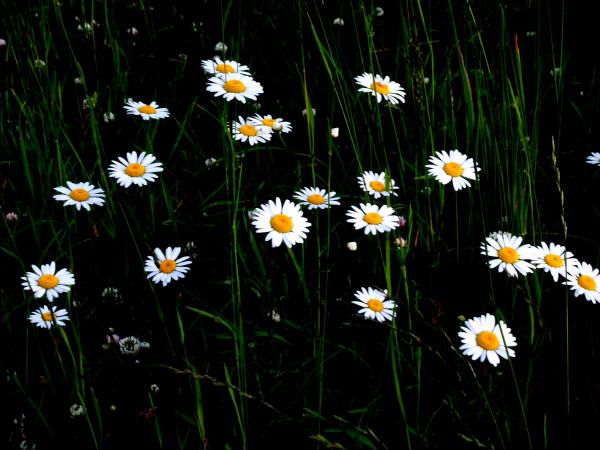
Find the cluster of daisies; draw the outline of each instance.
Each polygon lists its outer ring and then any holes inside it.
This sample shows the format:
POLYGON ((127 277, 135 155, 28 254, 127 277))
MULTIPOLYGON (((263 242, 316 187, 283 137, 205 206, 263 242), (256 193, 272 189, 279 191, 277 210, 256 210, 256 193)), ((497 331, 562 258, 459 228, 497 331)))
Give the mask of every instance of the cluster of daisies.
MULTIPOLYGON (((231 60, 222 60, 217 55, 211 60, 202 60, 202 66, 206 74, 210 75, 206 89, 217 97, 223 97, 226 101, 236 100, 245 104, 247 99, 256 101, 258 96, 264 92, 261 84, 253 79, 247 66, 231 60)), ((234 139, 243 142, 248 142, 251 146, 260 143, 266 143, 270 140, 274 132, 287 133, 292 131, 291 123, 280 118, 273 118, 270 114, 266 115, 257 114, 245 118, 238 115, 238 119, 231 122, 231 132, 234 139)))
MULTIPOLYGON (((163 167, 156 157, 145 152, 138 153, 134 151, 112 161, 108 168, 109 176, 116 179, 118 185, 127 188, 133 185, 141 187, 156 180, 163 167)), ((32 265, 32 272, 27 272, 22 283, 24 290, 33 292, 35 298, 46 297, 50 303, 62 293, 69 292, 75 283, 75 276, 67 269, 56 270, 56 265, 54 261, 49 264, 32 265)), ((153 282, 166 286, 169 282, 184 277, 191 263, 189 256, 181 256, 181 247, 168 247, 164 252, 158 248, 146 260, 144 269, 153 282)), ((52 197, 58 201, 62 201, 64 206, 75 206, 78 211, 82 208, 89 212, 92 205, 103 206, 105 201, 105 191, 87 182, 75 182, 67 181, 66 186, 54 187, 58 193, 52 197)), ((66 309, 57 309, 57 306, 42 306, 33 312, 29 318, 31 322, 40 327, 50 329, 53 325, 64 326, 69 317, 66 309)), ((128 114, 141 116, 143 120, 168 118, 170 114, 167 108, 161 108, 154 102, 147 104, 129 99, 124 106, 128 114)))
POLYGON ((514 236, 507 232, 498 232, 491 234, 481 246, 482 254, 490 257, 488 263, 491 268, 498 268, 498 272, 506 272, 509 277, 516 277, 520 274, 525 276, 535 269, 543 269, 545 273, 550 273, 554 281, 558 283, 561 278, 563 284, 569 286, 574 292, 575 297, 582 295, 589 301, 593 303, 600 302, 600 271, 588 263, 580 261, 562 245, 551 243, 541 242, 539 246, 524 244, 522 237, 514 236))
MULTIPOLYGON (((556 283, 562 278, 562 284, 569 286, 576 296, 584 295, 587 300, 593 303, 600 302, 600 271, 589 264, 578 260, 563 245, 543 242, 538 246, 523 244, 523 238, 506 232, 493 232, 481 246, 481 254, 489 257, 488 265, 493 269, 497 268, 499 272, 504 272, 510 277, 525 276, 538 268, 550 274, 556 283)), ((474 360, 487 360, 495 367, 500 361, 500 357, 507 359, 515 356, 514 350, 510 348, 516 346, 516 339, 503 321, 497 323, 494 316, 488 314, 465 321, 458 335, 463 340, 460 349, 474 360)))

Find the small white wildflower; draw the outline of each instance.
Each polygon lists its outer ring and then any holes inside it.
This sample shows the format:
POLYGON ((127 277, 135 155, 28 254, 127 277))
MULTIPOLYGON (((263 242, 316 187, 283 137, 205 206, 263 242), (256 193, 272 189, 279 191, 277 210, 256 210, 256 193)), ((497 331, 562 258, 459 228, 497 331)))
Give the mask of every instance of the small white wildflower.
POLYGON ((131 35, 132 37, 136 37, 139 33, 139 32, 136 27, 132 27, 127 29, 127 33, 131 35))
POLYGON ((83 83, 82 79, 80 77, 76 77, 75 79, 74 77, 74 83, 77 85, 82 85, 83 83))
POLYGON ((333 24, 336 25, 340 26, 344 26, 344 21, 343 19, 338 17, 333 20, 333 24))
POLYGON ((7 43, 8 42, 4 39, 0 38, 0 48, 6 47, 7 43))
POLYGON ((424 80, 424 84, 429 84, 430 82, 430 78, 428 77, 424 77, 423 82, 424 80))
POLYGON ((281 317, 280 314, 273 310, 270 314, 270 318, 275 322, 279 323, 281 321, 281 317))
POLYGON ((18 215, 14 212, 10 212, 6 214, 6 220, 10 222, 16 222, 18 219, 18 215))
POLYGON ((333 138, 337 138, 339 135, 339 128, 337 127, 331 129, 331 135, 333 138))
POLYGON ((215 45, 214 50, 216 52, 226 52, 228 48, 227 45, 221 42, 219 42, 215 45))
POLYGON ((82 416, 84 413, 84 409, 82 405, 77 404, 73 404, 69 409, 69 411, 71 418, 76 418, 74 417, 82 416))
POLYGON ((156 393, 160 391, 158 390, 160 390, 158 385, 156 384, 152 384, 150 387, 150 391, 156 393))
POLYGON ((358 247, 356 242, 348 242, 346 246, 347 246, 348 250, 352 251, 356 251, 358 247))
POLYGON ((108 123, 108 122, 116 120, 115 119, 115 115, 111 112, 106 112, 103 114, 103 118, 104 122, 108 123))
POLYGON ((137 337, 129 336, 124 338, 120 339, 119 343, 120 353, 130 355, 135 355, 139 353, 141 341, 137 337))
POLYGON ((211 158, 206 159, 205 162, 206 167, 209 168, 217 163, 217 159, 211 157, 211 158))
POLYGON ((376 16, 379 17, 383 16, 384 15, 384 11, 382 7, 376 7, 376 16))

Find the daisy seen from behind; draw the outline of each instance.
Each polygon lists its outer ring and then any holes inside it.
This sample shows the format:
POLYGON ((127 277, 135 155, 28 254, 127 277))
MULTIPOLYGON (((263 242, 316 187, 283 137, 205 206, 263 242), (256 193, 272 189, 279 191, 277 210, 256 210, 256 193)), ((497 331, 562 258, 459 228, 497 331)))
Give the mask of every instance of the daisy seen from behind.
POLYGON ((386 176, 385 172, 377 173, 370 171, 366 171, 358 178, 359 186, 366 192, 371 195, 376 199, 391 195, 397 195, 394 190, 398 189, 393 179, 389 178, 386 181, 386 176))
POLYGON ((171 115, 168 109, 163 107, 159 107, 157 103, 153 101, 149 104, 143 102, 135 101, 129 98, 123 108, 127 111, 127 114, 141 116, 143 120, 168 118, 171 115))
POLYGON ((228 60, 223 61, 219 56, 215 56, 212 60, 203 60, 201 63, 203 69, 207 74, 218 75, 223 75, 227 74, 236 73, 247 76, 250 76, 250 71, 248 66, 240 64, 236 61, 228 60))
POLYGON ((296 199, 300 201, 300 205, 308 206, 308 209, 326 209, 334 205, 340 205, 339 197, 336 197, 336 192, 332 191, 328 193, 325 189, 320 189, 316 187, 305 187, 300 190, 295 192, 293 196, 296 199))
POLYGON ((377 98, 377 102, 379 103, 384 99, 392 104, 404 103, 406 93, 399 83, 390 80, 389 75, 382 78, 379 74, 364 73, 355 77, 355 82, 361 87, 357 90, 360 92, 365 92, 369 93, 377 98))
POLYGON ((135 151, 126 153, 126 158, 118 157, 118 161, 114 159, 109 167, 109 176, 115 178, 119 185, 127 188, 133 184, 139 186, 143 186, 148 184, 148 182, 153 182, 158 176, 156 173, 163 171, 162 163, 156 161, 156 156, 142 152, 138 155, 135 151))
POLYGON ((248 141, 249 145, 254 145, 258 143, 264 143, 270 141, 272 133, 270 128, 262 125, 253 124, 243 117, 239 116, 237 121, 233 121, 231 125, 231 129, 234 139, 243 142, 248 141))
POLYGON ((516 339, 512 334, 511 329, 501 320, 497 324, 495 317, 489 313, 465 321, 458 335, 463 343, 460 348, 464 355, 469 356, 474 360, 478 359, 482 362, 487 359, 493 366, 497 366, 500 361, 500 357, 507 359, 515 356, 515 352, 511 347, 517 346, 516 339))
POLYGON ((211 77, 208 81, 206 91, 213 92, 216 97, 222 96, 228 101, 235 99, 245 104, 246 99, 256 100, 258 95, 264 93, 262 86, 252 78, 238 73, 230 73, 211 77))
POLYGON ((574 292, 575 297, 582 295, 584 295, 587 301, 594 303, 600 302, 600 271, 587 263, 583 262, 579 262, 571 268, 570 268, 565 281, 564 284, 570 287, 574 292))
POLYGON ((487 237, 486 242, 481 244, 481 254, 493 258, 488 261, 489 266, 493 269, 497 267, 499 272, 505 271, 511 277, 518 277, 518 274, 526 275, 532 272, 534 267, 530 261, 536 257, 536 250, 528 244, 521 245, 522 241, 522 237, 500 234, 495 238, 487 237))
POLYGON ((61 294, 71 290, 70 286, 75 284, 74 275, 66 269, 60 269, 57 273, 55 261, 48 264, 43 264, 39 267, 35 265, 31 265, 33 272, 27 272, 22 278, 22 286, 24 290, 31 290, 36 298, 40 298, 44 296, 51 302, 61 294))
POLYGON ((285 121, 281 118, 274 119, 271 115, 261 115, 257 114, 248 119, 249 122, 254 125, 260 125, 271 128, 271 130, 283 133, 288 133, 292 131, 292 127, 290 122, 285 121))
POLYGON ((63 207, 73 205, 77 208, 78 212, 82 207, 88 211, 90 211, 90 206, 95 205, 102 206, 104 203, 104 190, 100 188, 95 188, 95 186, 87 182, 74 183, 67 181, 67 187, 57 187, 53 188, 61 194, 54 195, 53 198, 58 201, 64 201, 63 207))
POLYGON ((535 246, 536 254, 535 258, 531 262, 536 268, 545 270, 543 271, 548 273, 549 271, 555 282, 558 282, 559 275, 566 279, 568 272, 579 262, 574 257, 572 253, 567 251, 564 246, 552 243, 548 244, 544 242, 541 242, 540 246, 535 246))
POLYGON ((366 319, 374 319, 381 323, 387 320, 392 320, 395 314, 395 302, 392 300, 386 300, 387 294, 387 290, 383 290, 383 291, 369 287, 363 288, 355 292, 355 296, 358 300, 351 301, 362 308, 357 313, 363 314, 366 319))
POLYGON ((282 203, 278 196, 275 201, 271 200, 253 211, 252 220, 252 224, 258 233, 267 233, 265 240, 271 242, 273 248, 278 247, 283 243, 289 248, 298 243, 302 243, 306 238, 311 225, 309 221, 304 217, 299 205, 287 200, 282 203))
POLYGON ((36 310, 29 316, 29 320, 38 327, 49 329, 54 325, 63 327, 66 320, 70 320, 68 313, 65 309, 59 309, 58 311, 56 306, 49 307, 47 306, 42 306, 36 310))
POLYGON ((158 248, 154 248, 154 256, 148 256, 146 261, 144 270, 149 273, 147 278, 151 278, 153 282, 157 284, 161 283, 165 286, 173 280, 184 278, 190 267, 191 262, 188 256, 179 257, 181 251, 180 247, 168 247, 164 253, 158 248))
POLYGON ((472 158, 467 158, 467 156, 456 150, 450 150, 449 153, 444 150, 440 152, 436 151, 436 156, 429 156, 430 164, 425 165, 430 169, 428 171, 429 175, 434 176, 436 180, 445 185, 451 182, 455 191, 472 186, 468 179, 476 180, 476 172, 481 170, 475 163, 472 158))
POLYGON ((596 165, 600 166, 600 153, 596 152, 592 152, 591 154, 586 157, 586 162, 589 164, 596 165))
POLYGON ((399 217, 394 214, 394 210, 386 205, 380 207, 369 203, 365 204, 361 203, 359 207, 353 205, 346 215, 350 217, 347 221, 352 224, 356 230, 364 229, 364 234, 373 234, 387 232, 391 231, 399 226, 399 217))

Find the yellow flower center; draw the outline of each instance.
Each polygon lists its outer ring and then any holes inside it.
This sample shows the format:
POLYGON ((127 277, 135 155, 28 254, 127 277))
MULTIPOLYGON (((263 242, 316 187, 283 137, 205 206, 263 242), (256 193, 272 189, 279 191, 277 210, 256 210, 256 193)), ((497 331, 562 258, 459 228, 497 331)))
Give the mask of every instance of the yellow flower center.
POLYGON ((82 202, 87 200, 91 197, 90 196, 89 192, 85 189, 81 188, 76 188, 71 191, 70 196, 72 199, 78 202, 82 202))
POLYGON ((271 127, 275 124, 276 120, 271 118, 263 118, 262 121, 263 125, 271 127))
POLYGON ((52 321, 57 318, 56 317, 52 312, 48 311, 45 311, 41 313, 41 318, 45 321, 52 321))
POLYGON ((160 264, 159 270, 164 273, 170 273, 174 271, 176 269, 177 265, 175 261, 171 259, 164 259, 160 264))
POLYGON ((240 93, 246 91, 246 87, 242 81, 236 79, 232 79, 224 83, 223 87, 227 92, 234 93, 240 93))
POLYGON ((381 192, 385 190, 385 184, 379 181, 375 180, 369 183, 370 187, 374 190, 378 192, 381 192))
POLYGON ((234 68, 231 65, 223 63, 216 66, 216 71, 223 73, 232 73, 236 72, 234 68))
POLYGON ((457 177, 461 176, 464 170, 461 165, 455 162, 449 162, 444 165, 443 169, 445 173, 452 177, 457 177))
POLYGON ((373 212, 369 213, 367 213, 363 218, 364 221, 371 225, 374 225, 381 224, 383 220, 382 216, 377 213, 373 212))
POLYGON ((558 255, 554 254, 549 254, 544 257, 544 259, 545 263, 549 266, 554 268, 558 268, 563 266, 564 264, 562 257, 558 255))
POLYGON ((280 233, 287 233, 291 231, 293 227, 293 222, 289 216, 282 214, 277 214, 271 218, 270 224, 274 230, 280 233))
POLYGON ((143 105, 137 108, 140 113, 147 114, 156 114, 157 112, 157 110, 153 107, 149 105, 143 105))
POLYGON ((309 196, 308 196, 306 200, 311 204, 320 205, 324 203, 325 203, 325 198, 322 196, 318 194, 313 194, 309 196))
POLYGON ((384 306, 383 302, 377 299, 370 299, 367 303, 368 308, 375 312, 381 312, 384 308, 384 306))
POLYGON ((592 291, 596 290, 597 285, 595 281, 592 277, 585 275, 580 275, 577 280, 578 284, 583 288, 587 290, 592 291))
POLYGON ((513 264, 519 261, 519 254, 512 248, 508 247, 504 247, 497 251, 498 255, 498 256, 504 263, 509 264, 513 264))
POLYGON ((257 136, 257 128, 251 125, 247 124, 245 124, 239 128, 239 132, 244 135, 247 136, 257 136))
POLYGON ((130 176, 133 177, 138 177, 142 176, 145 172, 145 167, 141 164, 137 163, 133 163, 128 165, 125 169, 125 173, 130 176))
POLYGON ((477 334, 476 339, 477 345, 482 348, 486 350, 491 351, 498 349, 500 345, 500 342, 496 334, 490 331, 484 331, 477 334))
POLYGON ((59 281, 59 280, 55 275, 51 274, 45 274, 40 277, 38 281, 38 285, 43 288, 46 289, 51 289, 58 285, 59 281))
POLYGON ((372 84, 371 83, 370 89, 371 89, 383 95, 388 95, 390 92, 389 86, 386 84, 380 82, 376 82, 372 84))

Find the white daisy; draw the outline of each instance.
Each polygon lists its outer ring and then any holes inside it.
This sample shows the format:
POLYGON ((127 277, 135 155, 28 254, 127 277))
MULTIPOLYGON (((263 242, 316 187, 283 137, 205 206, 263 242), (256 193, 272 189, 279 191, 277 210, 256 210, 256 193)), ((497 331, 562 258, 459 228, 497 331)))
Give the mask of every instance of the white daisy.
POLYGON ((600 302, 600 274, 598 269, 593 268, 590 264, 583 262, 579 262, 567 273, 567 281, 563 282, 563 284, 570 286, 576 297, 583 294, 587 300, 593 303, 600 302))
POLYGON ((155 173, 163 171, 162 163, 156 162, 156 158, 152 155, 143 152, 138 155, 135 151, 126 153, 126 159, 122 157, 118 157, 118 161, 113 160, 109 168, 109 176, 116 178, 118 184, 127 188, 131 185, 143 186, 150 182, 152 182, 159 176, 155 173))
POLYGON ((440 152, 436 151, 436 156, 429 156, 430 164, 425 165, 430 169, 428 171, 429 175, 434 176, 437 180, 443 184, 447 184, 452 181, 453 186, 456 191, 472 186, 467 179, 476 180, 475 170, 479 171, 481 170, 474 162, 472 158, 470 158, 456 150, 452 150, 448 153, 444 150, 440 152))
POLYGON ((600 153, 596 152, 592 152, 588 157, 587 155, 586 162, 589 164, 595 165, 599 165, 600 167, 600 153))
POLYGON ((260 125, 268 127, 275 131, 284 133, 288 133, 292 131, 292 127, 290 122, 285 121, 281 118, 274 119, 271 115, 266 115, 262 116, 257 114, 247 120, 254 125, 260 125))
POLYGON ((486 238, 487 243, 481 243, 481 254, 494 258, 487 262, 492 269, 498 267, 499 272, 506 270, 509 277, 518 277, 518 273, 525 275, 532 272, 534 267, 529 261, 536 257, 536 250, 528 244, 521 245, 522 237, 513 236, 499 235, 496 239, 486 238))
POLYGON ((249 66, 243 65, 238 63, 238 62, 230 60, 222 61, 219 56, 215 56, 212 60, 203 60, 201 63, 202 67, 207 74, 220 75, 235 73, 238 73, 242 75, 250 76, 249 66))
POLYGON ((352 209, 345 214, 351 218, 346 220, 354 225, 355 230, 363 229, 365 234, 373 234, 391 231, 399 226, 399 217, 394 214, 394 210, 386 205, 380 207, 368 203, 363 205, 361 202, 360 207, 352 206, 352 209))
POLYGON ((375 319, 381 323, 387 320, 392 320, 395 314, 395 302, 391 300, 386 300, 387 290, 381 291, 370 287, 366 288, 363 287, 361 290, 355 292, 354 296, 358 299, 351 302, 362 307, 358 312, 359 314, 363 314, 366 319, 375 319))
POLYGON ((48 264, 44 264, 40 266, 32 265, 33 272, 27 272, 25 276, 21 277, 24 290, 31 290, 36 298, 47 297, 48 301, 52 302, 54 298, 58 297, 60 293, 69 292, 70 286, 75 284, 74 275, 66 269, 62 269, 57 272, 55 262, 48 264))
POLYGON ((268 233, 266 237, 266 241, 271 241, 273 248, 280 246, 283 241, 287 247, 291 247, 295 244, 302 243, 307 236, 308 229, 311 225, 304 216, 298 205, 286 199, 282 206, 281 200, 277 197, 274 202, 271 200, 267 203, 254 210, 252 223, 258 233, 268 233))
POLYGON ((64 326, 66 320, 70 320, 68 316, 68 312, 64 309, 57 310, 57 306, 52 306, 51 309, 47 306, 42 307, 37 309, 29 316, 29 320, 38 327, 43 328, 50 329, 54 325, 60 326, 64 326))
POLYGON ((270 141, 272 135, 271 128, 261 125, 256 125, 245 119, 239 116, 237 121, 233 121, 231 125, 233 137, 237 140, 243 142, 248 141, 250 145, 254 145, 258 143, 264 143, 270 141))
POLYGON ((385 171, 378 174, 371 171, 365 171, 362 176, 358 177, 358 181, 360 186, 363 190, 377 199, 383 196, 388 196, 391 194, 398 195, 392 191, 398 189, 394 180, 390 178, 387 181, 385 171))
POLYGON ((308 206, 308 209, 326 209, 333 205, 340 205, 339 201, 339 197, 335 197, 336 193, 332 191, 328 193, 325 189, 321 189, 314 187, 309 188, 305 187, 298 191, 296 191, 293 197, 298 200, 300 200, 300 205, 308 206))
POLYGON ((127 114, 143 116, 142 117, 143 120, 155 119, 159 119, 166 118, 170 116, 169 110, 163 107, 159 107, 153 100, 149 105, 143 102, 133 101, 130 97, 124 106, 124 108, 127 112, 127 114))
POLYGON ((68 188, 61 186, 53 189, 61 193, 52 197, 58 201, 64 201, 63 206, 75 205, 78 211, 83 207, 83 208, 90 212, 90 205, 97 205, 102 206, 104 203, 104 190, 100 188, 96 188, 88 182, 74 183, 67 181, 68 188))
POLYGON ((256 82, 253 78, 237 73, 232 73, 212 77, 208 80, 207 91, 214 92, 216 97, 222 96, 228 101, 235 99, 245 104, 246 99, 256 100, 258 95, 263 93, 263 89, 260 83, 256 82))
POLYGON ((458 336, 462 338, 463 345, 460 348, 464 355, 471 356, 472 360, 478 359, 482 362, 487 359, 494 367, 500 362, 499 356, 505 359, 515 356, 515 351, 508 347, 513 347, 517 345, 515 337, 511 334, 511 330, 501 319, 497 325, 494 315, 488 314, 473 318, 465 321, 465 325, 460 328, 464 331, 458 332, 458 336))
POLYGON ((536 256, 531 262, 539 269, 544 269, 544 272, 550 272, 555 282, 558 282, 559 276, 560 275, 566 278, 568 271, 578 263, 577 259, 574 258, 572 253, 567 251, 564 246, 552 243, 548 244, 541 242, 540 246, 535 247, 536 252, 536 256))
POLYGON ((367 92, 377 97, 378 104, 383 98, 393 104, 404 103, 406 93, 399 83, 390 80, 389 75, 384 78, 377 74, 365 73, 355 77, 356 83, 363 87, 358 89, 359 92, 367 92))
POLYGON ((186 256, 178 258, 181 251, 181 247, 168 247, 164 254, 159 248, 155 248, 154 252, 154 256, 148 256, 144 270, 150 274, 147 277, 157 284, 161 282, 165 286, 173 280, 185 277, 185 275, 190 268, 188 267, 191 263, 190 258, 186 256))

